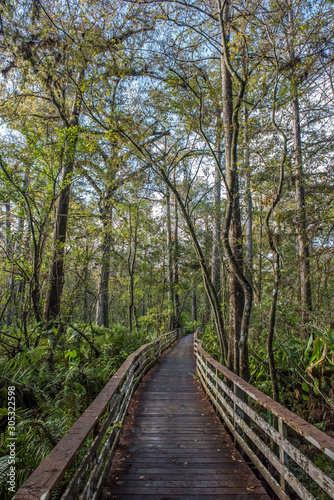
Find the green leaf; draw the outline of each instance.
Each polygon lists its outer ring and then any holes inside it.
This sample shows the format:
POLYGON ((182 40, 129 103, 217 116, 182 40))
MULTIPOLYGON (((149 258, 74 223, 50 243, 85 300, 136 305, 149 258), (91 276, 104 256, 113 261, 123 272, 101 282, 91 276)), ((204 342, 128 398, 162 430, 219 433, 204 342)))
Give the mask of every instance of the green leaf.
POLYGON ((325 340, 327 342, 334 344, 334 336, 333 336, 331 331, 327 328, 325 329, 325 333, 323 333, 313 327, 313 329, 318 337, 325 340))
POLYGON ((313 350, 311 362, 320 358, 321 354, 321 345, 322 343, 320 339, 316 339, 313 343, 313 350))
POLYGON ((314 385, 315 387, 313 389, 315 394, 318 395, 319 393, 318 388, 319 390, 319 380, 316 378, 314 378, 314 385))
POLYGON ((76 350, 69 350, 71 351, 67 351, 66 355, 64 356, 69 358, 69 360, 75 359, 78 355, 76 350))
POLYGON ((312 344, 313 338, 312 334, 311 334, 308 341, 306 348, 304 352, 304 355, 306 355, 310 348, 312 344))
POLYGON ((308 394, 309 392, 309 385, 305 382, 303 382, 302 387, 303 391, 307 392, 308 394))

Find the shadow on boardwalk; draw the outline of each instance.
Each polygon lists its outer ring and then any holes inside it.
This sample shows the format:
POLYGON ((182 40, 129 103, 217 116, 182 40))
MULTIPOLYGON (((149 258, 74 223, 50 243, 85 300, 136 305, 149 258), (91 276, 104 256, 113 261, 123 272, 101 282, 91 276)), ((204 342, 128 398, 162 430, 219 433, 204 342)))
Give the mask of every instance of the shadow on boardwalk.
POLYGON ((197 500, 201 499, 260 500, 269 499, 259 481, 237 451, 232 441, 217 417, 199 383, 194 376, 196 368, 193 353, 193 335, 187 335, 162 356, 158 364, 144 379, 132 401, 115 458, 102 495, 103 500, 119 499, 148 500, 197 500))

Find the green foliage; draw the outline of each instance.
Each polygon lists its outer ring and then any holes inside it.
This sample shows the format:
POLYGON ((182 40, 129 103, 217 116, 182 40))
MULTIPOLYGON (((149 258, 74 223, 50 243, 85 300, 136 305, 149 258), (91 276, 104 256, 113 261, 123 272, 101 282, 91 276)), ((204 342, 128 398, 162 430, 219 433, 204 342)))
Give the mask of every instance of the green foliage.
POLYGON ((204 330, 202 332, 200 337, 203 342, 204 349, 213 357, 218 360, 220 360, 221 356, 219 341, 216 333, 215 330, 211 324, 206 324, 204 330))
POLYGON ((333 370, 334 364, 334 339, 333 332, 329 326, 322 332, 314 328, 315 338, 311 335, 307 346, 304 353, 309 364, 306 369, 307 373, 313 382, 312 387, 313 391, 316 396, 318 396, 319 392, 334 409, 334 374, 333 370), (310 350, 311 344, 314 349, 310 350))
MULTIPOLYGON (((87 335, 92 335, 102 354, 98 358, 92 357, 91 350, 86 343, 81 342, 73 329, 68 328, 62 343, 62 351, 58 349, 55 354, 55 365, 51 367, 47 360, 50 349, 46 339, 36 349, 25 349, 12 360, 7 360, 4 356, 0 358, 0 453, 2 457, 0 461, 0 477, 5 477, 8 471, 8 457, 7 396, 7 386, 16 386, 16 469, 17 487, 25 480, 62 437, 99 393, 115 371, 119 368, 129 354, 145 343, 152 340, 152 336, 142 333, 135 337, 129 335, 122 325, 114 325, 112 329, 101 327, 92 327, 77 323, 76 328, 86 328, 87 335)), ((6 483, 1 481, 0 496, 5 499, 10 498, 6 483)))

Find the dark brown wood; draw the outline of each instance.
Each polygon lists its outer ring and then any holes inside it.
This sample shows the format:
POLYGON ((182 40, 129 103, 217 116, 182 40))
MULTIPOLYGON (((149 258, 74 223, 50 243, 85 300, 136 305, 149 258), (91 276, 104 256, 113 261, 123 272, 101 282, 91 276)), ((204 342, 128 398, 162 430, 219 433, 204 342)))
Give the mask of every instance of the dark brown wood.
MULTIPOLYGON (((140 494, 124 494, 116 496, 112 496, 109 498, 116 500, 157 500, 157 494, 150 492, 152 493, 140 494)), ((220 500, 223 498, 218 492, 215 495, 209 494, 206 490, 204 498, 202 492, 197 495, 193 495, 190 497, 185 493, 180 493, 177 498, 181 500, 220 500)), ((237 494, 230 494, 223 497, 229 500, 267 500, 269 496, 258 494, 251 494, 251 492, 248 496, 237 494)), ((169 496, 164 498, 167 500, 174 500, 175 496, 171 497, 169 496)))
POLYGON ((218 498, 263 500, 269 497, 241 457, 208 401, 208 397, 235 438, 279 497, 285 500, 289 498, 254 451, 245 442, 244 435, 248 436, 281 476, 305 500, 314 498, 288 469, 289 462, 284 457, 288 455, 331 496, 334 482, 298 451, 288 439, 284 426, 290 426, 329 456, 333 453, 333 440, 251 386, 211 358, 203 349, 195 334, 195 350, 197 362, 197 375, 192 349, 192 337, 183 338, 180 343, 160 358, 160 364, 143 380, 144 375, 156 362, 163 351, 184 333, 176 330, 167 334, 139 349, 129 357, 91 405, 15 495, 15 500, 47 500, 76 458, 77 469, 66 484, 62 500, 73 500, 83 490, 79 500, 97 500, 114 456, 126 413, 136 386, 142 381, 140 389, 133 399, 121 443, 104 491, 105 499, 118 498, 189 500, 218 498), (258 402, 280 419, 279 433, 273 428, 249 406, 245 396, 258 402), (248 424, 248 419, 252 420, 281 448, 278 458, 248 424), (85 457, 78 460, 77 455, 89 436, 92 440, 85 457), (232 382, 233 391, 225 384, 221 374, 232 382), (101 452, 100 445, 105 436, 104 444, 101 452), (199 381, 207 392, 205 396, 199 381))
POLYGON ((72 500, 82 485, 86 489, 82 500, 92 500, 98 492, 103 474, 107 470, 117 444, 120 433, 120 428, 133 392, 136 386, 140 382, 147 371, 156 361, 159 357, 161 352, 171 344, 183 332, 179 329, 168 333, 141 347, 127 358, 123 364, 92 403, 63 438, 34 472, 29 477, 16 493, 13 500, 49 500, 52 493, 76 458, 78 453, 90 436, 95 438, 90 447, 86 457, 82 460, 63 497, 67 500, 72 500), (96 458, 97 447, 106 435, 110 423, 117 424, 109 433, 107 441, 104 445, 103 450, 96 458), (91 472, 88 481, 83 485, 84 476, 89 469, 91 472), (100 420, 108 410, 109 415, 101 427, 100 420))
POLYGON ((193 354, 192 335, 181 339, 162 359, 159 363, 145 378, 133 399, 111 470, 105 485, 103 499, 136 499, 145 498, 158 500, 164 498, 172 500, 183 499, 219 499, 223 496, 230 499, 251 499, 264 500, 268 498, 261 484, 237 451, 231 439, 221 424, 195 376, 195 362, 193 354))
POLYGON ((232 382, 245 393, 252 397, 255 400, 299 434, 331 458, 334 459, 334 439, 307 422, 257 389, 229 370, 206 353, 202 346, 202 342, 200 340, 197 347, 200 354, 209 362, 212 367, 216 369, 232 382))
POLYGON ((238 443, 259 471, 280 500, 287 500, 291 498, 285 493, 286 483, 304 500, 316 500, 308 488, 308 482, 299 480, 293 469, 289 468, 290 457, 310 478, 317 483, 319 490, 326 493, 333 499, 334 482, 326 473, 319 468, 305 455, 296 442, 289 440, 289 426, 331 458, 334 458, 334 440, 271 399, 227 369, 207 354, 202 346, 202 342, 198 340, 195 331, 195 353, 197 364, 197 374, 207 395, 238 443), (278 428, 279 432, 260 416, 252 405, 252 401, 258 403, 278 418, 278 428), (264 440, 256 430, 256 425, 279 447, 279 459, 268 444, 268 439, 264 440), (279 483, 268 467, 268 462, 281 478, 279 483), (249 418, 256 424, 250 423, 249 418), (248 436, 246 441, 243 436, 248 436), (251 440, 253 445, 249 446, 251 440))

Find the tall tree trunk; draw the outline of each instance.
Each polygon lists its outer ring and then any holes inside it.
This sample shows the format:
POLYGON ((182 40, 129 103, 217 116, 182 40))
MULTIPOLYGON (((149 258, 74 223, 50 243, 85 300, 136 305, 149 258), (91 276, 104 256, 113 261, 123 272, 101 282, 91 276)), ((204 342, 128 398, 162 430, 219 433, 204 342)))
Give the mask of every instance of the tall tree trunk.
MULTIPOLYGON (((180 310, 179 287, 179 251, 178 228, 178 204, 176 196, 174 196, 174 219, 175 223, 174 230, 174 269, 173 273, 174 291, 174 315, 175 319, 174 328, 180 328, 180 310)), ((174 184, 175 182, 175 169, 174 171, 174 184)))
MULTIPOLYGON (((262 304, 262 259, 263 239, 263 205, 262 194, 261 192, 260 202, 260 206, 259 213, 260 211, 259 222, 259 265, 258 280, 259 284, 258 287, 258 291, 259 303, 262 304)), ((261 327, 262 325, 262 312, 261 314, 261 327)), ((262 305, 261 306, 261 312, 262 310, 262 305)))
POLYGON ((100 212, 103 225, 103 231, 101 247, 101 260, 98 287, 98 294, 96 310, 96 322, 97 326, 103 326, 107 328, 109 327, 109 291, 110 269, 110 264, 112 240, 112 204, 113 194, 108 199, 100 202, 100 212))
MULTIPOLYGON (((82 102, 82 98, 79 92, 74 96, 73 104, 68 117, 64 111, 64 107, 65 103, 60 103, 54 91, 54 82, 48 84, 48 88, 52 102, 59 112, 64 124, 65 129, 67 136, 64 142, 64 161, 62 162, 61 177, 61 188, 57 203, 52 255, 48 280, 48 286, 47 290, 43 317, 45 321, 49 322, 59 317, 61 309, 61 300, 64 282, 65 272, 64 264, 65 252, 65 248, 67 233, 68 216, 70 201, 71 185, 73 174, 75 157, 79 135, 79 119, 82 102)), ((85 69, 81 69, 77 76, 77 84, 79 90, 85 73, 85 69)))
POLYGON ((279 403, 279 391, 277 377, 276 366, 274 356, 273 347, 275 328, 278 296, 280 277, 281 276, 280 269, 280 263, 279 254, 275 248, 274 277, 274 283, 271 308, 269 328, 267 343, 267 352, 271 382, 272 383, 273 399, 279 403))
MULTIPOLYGON (((221 227, 222 223, 221 214, 221 184, 222 182, 220 170, 216 164, 215 171, 214 200, 214 212, 213 235, 212 260, 212 281, 216 291, 219 301, 222 302, 221 293, 221 270, 220 251, 221 239, 221 227)), ((220 165, 222 159, 221 142, 222 128, 221 109, 216 109, 216 143, 217 159, 220 165)))
MULTIPOLYGON (((310 277, 310 257, 308 240, 307 235, 307 226, 303 172, 302 150, 300 122, 300 114, 298 94, 298 84, 297 77, 293 76, 291 85, 293 120, 293 138, 296 176, 295 174, 295 191, 297 218, 296 230, 297 231, 300 283, 300 291, 302 315, 302 333, 305 339, 308 335, 308 331, 307 324, 309 320, 309 314, 312 310, 312 295, 310 277)), ((295 62, 294 37, 294 22, 293 3, 291 2, 289 13, 289 51, 292 62, 295 62)))
POLYGON ((283 148, 280 169, 280 178, 277 192, 273 196, 272 204, 265 218, 265 223, 270 249, 274 258, 274 286, 273 291, 271 312, 267 345, 267 352, 274 399, 277 401, 279 400, 279 393, 273 349, 273 345, 275 329, 276 315, 279 288, 281 275, 280 270, 280 258, 278 249, 279 239, 279 230, 276 226, 276 231, 272 230, 269 225, 269 221, 273 214, 275 209, 281 198, 283 187, 285 165, 287 154, 287 139, 285 133, 280 129, 275 120, 276 106, 276 98, 278 82, 278 67, 277 69, 276 80, 274 90, 274 99, 272 111, 272 124, 283 139, 283 148))
POLYGON ((20 258, 21 253, 22 249, 22 239, 24 227, 24 218, 19 216, 17 223, 17 232, 16 241, 12 248, 13 256, 13 264, 10 276, 10 292, 12 296, 11 300, 9 303, 7 321, 7 326, 11 325, 13 321, 14 316, 19 317, 22 315, 22 295, 24 291, 24 284, 25 278, 19 277, 21 278, 16 277, 15 272, 15 264, 16 260, 20 258))
POLYGON ((14 312, 14 301, 15 303, 14 294, 14 271, 13 254, 11 228, 11 220, 12 216, 11 211, 11 205, 10 201, 5 203, 5 224, 6 252, 6 256, 10 265, 11 269, 9 279, 9 297, 7 302, 6 321, 6 326, 11 326, 13 318, 14 312))
POLYGON ((88 292, 89 274, 89 254, 88 239, 88 235, 86 236, 85 249, 85 259, 83 272, 84 280, 83 306, 82 320, 86 323, 90 322, 89 307, 89 296, 88 292))
MULTIPOLYGON (((239 194, 239 181, 234 150, 236 147, 235 142, 237 138, 235 133, 233 119, 234 110, 233 99, 232 78, 227 63, 226 59, 230 55, 223 53, 221 58, 223 115, 225 155, 226 178, 229 189, 229 203, 231 203, 231 213, 230 222, 228 230, 229 243, 235 263, 239 267, 242 273, 243 261, 242 236, 239 194)), ((239 355, 241 326, 245 300, 244 295, 244 291, 235 271, 235 266, 230 262, 230 281, 229 286, 230 290, 229 313, 229 344, 228 365, 235 373, 239 374, 239 366, 240 362, 239 355)), ((230 3, 225 1, 222 14, 222 21, 224 28, 229 26, 230 22, 230 3)))
POLYGON ((118 151, 117 142, 112 143, 112 152, 110 156, 101 148, 98 150, 104 161, 106 170, 106 182, 104 191, 99 188, 91 177, 86 173, 84 174, 99 195, 99 210, 103 226, 103 230, 101 246, 101 260, 98 287, 98 293, 96 309, 96 322, 97 326, 109 327, 109 292, 110 270, 110 265, 112 241, 112 231, 113 211, 115 192, 117 191, 116 178, 118 167, 118 151))
POLYGON ((246 221, 245 258, 246 267, 245 272, 248 280, 252 285, 253 257, 253 238, 252 234, 253 230, 252 225, 252 198, 250 182, 250 152, 248 142, 249 142, 248 131, 248 112, 246 104, 244 102, 244 161, 245 183, 245 205, 246 221))
POLYGON ((64 262, 69 208, 72 176, 74 167, 74 160, 78 138, 78 132, 77 128, 78 122, 78 116, 72 121, 72 133, 67 140, 65 159, 62 169, 61 184, 61 190, 58 198, 53 243, 53 250, 48 281, 48 286, 44 311, 44 320, 49 322, 59 317, 61 305, 61 299, 64 281, 64 262))
POLYGON ((310 259, 309 246, 307 236, 307 225, 305 205, 305 195, 303 179, 303 170, 301 148, 301 140, 300 121, 299 104, 298 97, 294 97, 293 102, 293 133, 295 156, 296 175, 295 179, 296 198, 297 220, 298 250, 299 255, 300 283, 300 288, 302 315, 302 331, 305 338, 308 334, 307 324, 309 320, 309 314, 312 310, 312 297, 310 277, 310 259))
POLYGON ((167 223, 167 241, 168 263, 168 301, 170 305, 171 309, 168 322, 168 329, 172 331, 175 327, 175 308, 174 285, 173 260, 173 252, 172 235, 171 212, 171 208, 170 191, 167 186, 166 197, 167 223))
POLYGON ((192 321, 193 323, 198 321, 197 308, 197 297, 196 290, 195 286, 193 286, 192 291, 192 321))
POLYGON ((138 329, 136 311, 134 297, 134 274, 136 257, 137 249, 137 237, 139 217, 139 206, 137 212, 134 230, 133 231, 132 222, 131 209, 130 207, 129 216, 130 227, 129 244, 128 266, 129 276, 129 304, 128 308, 129 314, 129 330, 131 335, 133 328, 133 320, 135 320, 135 324, 137 331, 138 329))
POLYGON ((5 228, 6 234, 5 232, 6 244, 6 249, 7 257, 9 257, 11 252, 11 205, 10 201, 9 201, 5 203, 5 228))
POLYGON ((221 179, 221 175, 219 170, 216 166, 215 173, 214 203, 214 212, 213 235, 212 258, 212 281, 218 297, 218 301, 222 302, 221 295, 221 267, 219 247, 221 243, 221 179))

